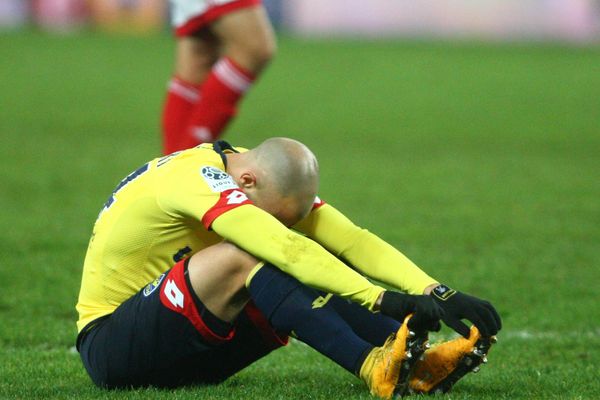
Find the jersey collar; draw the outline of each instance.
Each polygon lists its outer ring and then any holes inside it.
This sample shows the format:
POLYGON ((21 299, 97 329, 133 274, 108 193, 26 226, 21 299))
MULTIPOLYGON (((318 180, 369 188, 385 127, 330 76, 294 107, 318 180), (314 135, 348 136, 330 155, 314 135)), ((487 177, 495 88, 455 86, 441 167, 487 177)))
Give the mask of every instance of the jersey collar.
POLYGON ((216 141, 213 145, 213 149, 221 158, 225 167, 226 169, 227 167, 227 161, 226 152, 240 153, 239 152, 227 142, 222 140, 218 140, 220 141, 216 141))

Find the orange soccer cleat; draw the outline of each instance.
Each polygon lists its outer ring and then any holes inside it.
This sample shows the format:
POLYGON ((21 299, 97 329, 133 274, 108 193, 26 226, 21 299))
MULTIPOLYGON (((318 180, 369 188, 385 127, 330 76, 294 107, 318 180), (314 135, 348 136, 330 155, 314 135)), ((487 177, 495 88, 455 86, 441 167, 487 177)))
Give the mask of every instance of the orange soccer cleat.
POLYGON ((477 328, 472 326, 468 340, 462 337, 439 344, 426 351, 422 359, 417 362, 409 381, 409 392, 414 393, 424 393, 431 394, 448 392, 456 382, 469 372, 478 372, 481 364, 487 362, 487 355, 492 344, 496 343, 496 337, 482 338, 477 328))
POLYGON ((385 399, 389 399, 394 395, 402 395, 408 392, 408 379, 417 361, 428 346, 428 335, 426 331, 417 333, 409 330, 407 324, 412 315, 408 315, 399 330, 388 338, 383 346, 374 348, 369 354, 361 367, 359 375, 366 383, 372 395, 385 399))

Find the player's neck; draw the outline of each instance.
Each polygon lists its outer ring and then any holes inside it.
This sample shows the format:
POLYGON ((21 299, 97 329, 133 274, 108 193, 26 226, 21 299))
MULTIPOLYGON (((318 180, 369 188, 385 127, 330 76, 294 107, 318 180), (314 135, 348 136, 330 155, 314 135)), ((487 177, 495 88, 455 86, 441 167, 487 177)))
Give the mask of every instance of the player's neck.
POLYGON ((244 168, 246 164, 244 160, 245 158, 243 153, 226 153, 225 155, 227 160, 226 168, 226 172, 234 178, 238 184, 241 184, 237 180, 239 179, 240 175, 244 172, 244 168))
POLYGON ((238 155, 235 153, 226 153, 225 156, 226 160, 226 164, 225 166, 226 172, 233 176, 233 173, 237 168, 238 161, 235 156, 238 155))

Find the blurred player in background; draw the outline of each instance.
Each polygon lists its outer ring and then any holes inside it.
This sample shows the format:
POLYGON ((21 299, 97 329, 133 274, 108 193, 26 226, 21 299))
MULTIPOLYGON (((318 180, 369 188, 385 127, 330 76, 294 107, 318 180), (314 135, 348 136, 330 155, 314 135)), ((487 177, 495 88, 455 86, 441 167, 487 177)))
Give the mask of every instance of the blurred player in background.
POLYGON ((170 0, 172 21, 176 37, 175 73, 169 83, 163 114, 163 153, 167 154, 192 147, 202 143, 215 141, 235 114, 238 103, 271 59, 276 49, 275 36, 261 0, 170 0))
POLYGON ((439 284, 389 244, 366 230, 359 228, 333 207, 316 197, 318 186, 318 165, 314 154, 298 141, 273 137, 250 151, 219 141, 152 160, 129 175, 115 189, 97 219, 87 252, 78 306, 79 315, 77 347, 90 376, 98 386, 121 387, 153 385, 170 386, 220 382, 285 343, 290 333, 364 380, 372 394, 385 398, 411 390, 418 392, 445 391, 458 379, 481 363, 500 325, 500 318, 491 304, 439 284), (427 330, 439 330, 442 315, 444 322, 465 336, 426 351, 427 330), (370 282, 365 275, 408 293, 386 290, 370 282), (478 327, 470 329, 459 320, 465 317, 478 327))

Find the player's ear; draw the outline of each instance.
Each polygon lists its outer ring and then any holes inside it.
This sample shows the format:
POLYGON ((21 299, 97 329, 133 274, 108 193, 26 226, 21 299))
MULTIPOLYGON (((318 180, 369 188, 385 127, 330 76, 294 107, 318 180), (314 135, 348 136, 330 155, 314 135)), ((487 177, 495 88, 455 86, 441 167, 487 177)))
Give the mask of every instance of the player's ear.
POLYGON ((244 172, 240 177, 239 181, 241 189, 251 189, 255 187, 256 185, 256 179, 255 175, 249 172, 244 172))

